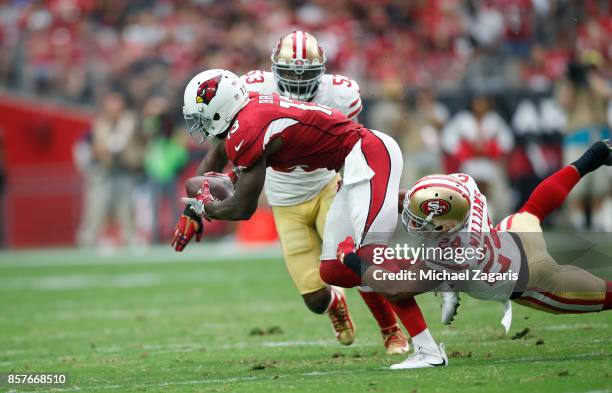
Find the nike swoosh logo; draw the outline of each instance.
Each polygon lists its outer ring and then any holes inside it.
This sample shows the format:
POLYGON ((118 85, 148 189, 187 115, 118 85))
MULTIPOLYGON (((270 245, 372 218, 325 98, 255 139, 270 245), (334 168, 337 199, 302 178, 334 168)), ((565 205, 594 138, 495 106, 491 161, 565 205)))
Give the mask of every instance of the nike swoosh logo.
POLYGON ((429 363, 427 364, 431 364, 430 365, 435 367, 442 366, 446 365, 446 360, 444 359, 442 359, 442 362, 437 364, 427 362, 429 363))
POLYGON ((235 146, 235 151, 237 152, 241 147, 244 141, 244 138, 239 144, 235 146))

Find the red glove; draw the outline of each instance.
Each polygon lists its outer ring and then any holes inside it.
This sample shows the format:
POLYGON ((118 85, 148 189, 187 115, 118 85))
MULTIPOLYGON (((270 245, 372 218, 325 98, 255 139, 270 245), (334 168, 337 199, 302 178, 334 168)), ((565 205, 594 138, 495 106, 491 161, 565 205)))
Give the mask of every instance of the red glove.
POLYGON ((216 199, 211 194, 209 183, 207 179, 206 178, 203 182, 202 187, 198 193, 196 199, 200 200, 204 205, 216 199))
POLYGON ((210 189, 209 183, 207 179, 205 179, 196 197, 194 198, 182 198, 183 201, 188 204, 190 209, 200 216, 204 218, 209 221, 212 220, 208 216, 205 211, 205 205, 210 202, 216 200, 212 195, 210 189))
POLYGON ((344 261, 345 256, 351 253, 355 252, 355 243, 352 237, 348 236, 345 240, 338 244, 337 253, 337 259, 341 262, 343 263, 344 261))
POLYGON ((193 218, 183 214, 179 219, 178 223, 176 224, 174 236, 172 243, 172 245, 177 252, 181 252, 194 235, 196 236, 196 240, 198 243, 201 239, 203 231, 203 226, 201 222, 197 218, 193 218))

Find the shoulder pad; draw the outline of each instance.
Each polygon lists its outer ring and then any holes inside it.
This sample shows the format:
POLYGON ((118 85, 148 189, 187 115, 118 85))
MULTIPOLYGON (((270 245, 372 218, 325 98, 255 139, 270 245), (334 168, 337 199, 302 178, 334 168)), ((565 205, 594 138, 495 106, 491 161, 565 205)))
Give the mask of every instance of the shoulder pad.
POLYGON ((472 176, 469 175, 464 173, 454 173, 449 175, 457 180, 461 183, 464 184, 470 193, 470 195, 479 194, 481 194, 476 182, 475 181, 472 176))
POLYGON ((260 70, 253 70, 248 72, 240 77, 241 80, 245 85, 248 91, 261 93, 262 94, 271 94, 277 92, 276 85, 274 81, 274 78, 271 72, 264 71, 260 70))
POLYGON ((344 113, 350 120, 358 116, 362 109, 362 105, 360 95, 359 86, 357 82, 347 77, 340 75, 333 75, 325 74, 321 82, 326 84, 328 94, 330 95, 330 106, 344 113))
POLYGON ((453 173, 448 175, 451 177, 452 177, 461 183, 463 183, 465 184, 474 182, 475 183, 474 179, 469 175, 464 173, 459 173, 453 173))

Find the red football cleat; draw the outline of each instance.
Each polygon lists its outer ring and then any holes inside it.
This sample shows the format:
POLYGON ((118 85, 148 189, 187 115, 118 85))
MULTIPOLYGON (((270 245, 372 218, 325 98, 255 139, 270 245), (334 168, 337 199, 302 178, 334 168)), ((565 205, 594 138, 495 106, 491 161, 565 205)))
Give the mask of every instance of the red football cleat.
POLYGON ((398 354, 407 353, 409 350, 409 343, 407 338, 399 326, 396 324, 388 328, 382 329, 381 332, 386 350, 386 354, 398 354))
POLYGON ((349 312, 345 297, 342 291, 336 288, 331 288, 333 299, 327 311, 337 338, 340 343, 344 345, 350 345, 353 343, 355 336, 355 328, 349 312))

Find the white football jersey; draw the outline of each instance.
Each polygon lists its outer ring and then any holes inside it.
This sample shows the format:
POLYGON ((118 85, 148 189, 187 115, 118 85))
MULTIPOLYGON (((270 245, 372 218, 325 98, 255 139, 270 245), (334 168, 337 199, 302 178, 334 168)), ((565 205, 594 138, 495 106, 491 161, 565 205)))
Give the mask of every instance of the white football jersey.
MULTIPOLYGON (((305 202, 315 197, 336 175, 334 171, 323 169, 307 172, 300 168, 296 168, 291 172, 285 172, 277 171, 271 168, 267 168, 265 190, 268 201, 272 206, 291 206, 305 202)), ((351 119, 355 120, 362 109, 358 83, 344 76, 324 74, 314 97, 311 102, 328 106, 343 112, 351 119)), ((248 90, 264 94, 279 93, 274 76, 271 72, 255 70, 245 74, 241 78, 248 90)))
POLYGON ((461 290, 476 298, 487 300, 495 300, 504 301, 510 298, 516 284, 520 270, 522 253, 514 238, 508 233, 497 232, 493 227, 489 218, 486 197, 482 194, 473 178, 467 174, 457 173, 449 175, 465 185, 469 193, 470 209, 468 220, 460 231, 449 235, 440 240, 438 247, 443 249, 447 247, 480 250, 475 257, 459 262, 458 260, 426 261, 428 267, 440 271, 455 272, 460 271, 469 272, 469 279, 461 284, 461 290))

